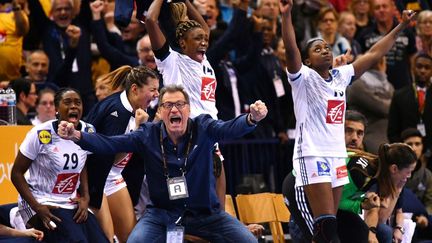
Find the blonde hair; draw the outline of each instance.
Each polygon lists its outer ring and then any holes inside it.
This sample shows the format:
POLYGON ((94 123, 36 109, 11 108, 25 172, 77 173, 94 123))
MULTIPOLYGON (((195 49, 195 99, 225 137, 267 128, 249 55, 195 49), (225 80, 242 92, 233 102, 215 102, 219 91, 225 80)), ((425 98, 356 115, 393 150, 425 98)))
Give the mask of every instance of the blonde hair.
POLYGON ((171 4, 170 3, 170 8, 172 19, 175 27, 176 26, 179 24, 179 22, 186 21, 189 19, 187 15, 187 7, 185 3, 183 2, 176 2, 171 4))
POLYGON ((422 34, 419 27, 419 24, 427 20, 428 19, 432 20, 432 11, 430 10, 423 10, 418 14, 417 19, 416 31, 417 35, 422 36, 422 34))

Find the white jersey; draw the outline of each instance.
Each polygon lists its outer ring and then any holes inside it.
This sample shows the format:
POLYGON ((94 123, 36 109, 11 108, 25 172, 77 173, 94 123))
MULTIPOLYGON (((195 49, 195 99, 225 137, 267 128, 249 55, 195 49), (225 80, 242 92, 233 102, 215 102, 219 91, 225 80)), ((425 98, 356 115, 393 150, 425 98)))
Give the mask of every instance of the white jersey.
POLYGON ((331 80, 324 80, 315 70, 303 65, 298 73, 292 74, 288 73, 289 81, 292 87, 292 95, 294 103, 294 109, 296 120, 296 135, 293 159, 309 156, 332 157, 347 157, 344 133, 345 100, 346 88, 350 83, 354 75, 354 69, 352 65, 345 65, 331 70, 331 80))
POLYGON ((170 54, 162 61, 156 58, 156 63, 159 70, 163 77, 164 86, 172 84, 182 85, 190 96, 191 118, 193 118, 201 114, 210 114, 213 119, 217 119, 217 110, 215 102, 215 93, 217 84, 214 70, 213 69, 208 61, 206 56, 204 54, 204 60, 200 63, 192 59, 186 55, 184 55, 175 51, 170 48, 170 54))
MULTIPOLYGON (((20 147, 20 152, 26 157, 33 161, 29 168, 29 173, 26 177, 27 182, 34 198, 41 204, 57 206, 62 208, 73 209, 78 206, 69 199, 77 197, 77 190, 80 184, 80 174, 85 164, 89 152, 83 149, 70 140, 65 140, 59 137, 53 124, 57 120, 51 120, 34 127, 27 133, 26 137, 20 147)), ((95 131, 93 126, 80 120, 82 131, 91 132, 95 131)), ((19 196, 19 206, 21 210, 29 209, 27 203, 19 196)))

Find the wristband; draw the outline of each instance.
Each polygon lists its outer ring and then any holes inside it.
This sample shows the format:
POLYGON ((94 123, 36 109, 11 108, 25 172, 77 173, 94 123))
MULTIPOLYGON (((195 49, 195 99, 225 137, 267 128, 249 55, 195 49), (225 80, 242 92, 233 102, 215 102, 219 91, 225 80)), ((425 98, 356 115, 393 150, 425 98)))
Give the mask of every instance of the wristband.
POLYGON ((18 5, 19 6, 14 6, 12 7, 12 11, 21 11, 21 7, 18 5))
POLYGON ((248 116, 248 120, 251 124, 256 125, 257 125, 258 121, 257 121, 253 119, 252 120, 252 116, 250 112, 249 114, 248 116))
POLYGON ((369 231, 370 231, 375 234, 377 233, 377 228, 373 226, 371 227, 369 227, 369 231))

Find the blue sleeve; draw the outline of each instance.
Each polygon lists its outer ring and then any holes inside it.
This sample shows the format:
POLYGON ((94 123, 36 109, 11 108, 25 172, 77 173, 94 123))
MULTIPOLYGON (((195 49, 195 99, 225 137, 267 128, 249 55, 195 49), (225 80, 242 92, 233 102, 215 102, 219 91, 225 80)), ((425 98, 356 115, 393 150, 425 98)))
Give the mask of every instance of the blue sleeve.
POLYGON ((81 139, 77 143, 81 148, 92 152, 98 154, 114 154, 122 152, 136 152, 144 150, 144 144, 142 143, 142 139, 145 135, 142 127, 136 131, 132 132, 132 133, 114 136, 107 136, 100 134, 95 133, 91 133, 81 132, 81 139))
POLYGON ((203 128, 211 138, 213 138, 215 142, 223 140, 235 139, 241 137, 254 130, 256 126, 250 126, 247 122, 247 114, 244 114, 233 119, 225 122, 221 120, 215 120, 210 117, 210 115, 199 116, 198 124, 202 124, 203 128))
POLYGON ((102 19, 97 21, 92 21, 91 26, 92 34, 99 50, 103 58, 107 60, 111 66, 111 70, 119 67, 123 65, 137 66, 139 64, 137 58, 128 55, 124 53, 109 43, 107 36, 106 30, 104 25, 104 21, 102 19))

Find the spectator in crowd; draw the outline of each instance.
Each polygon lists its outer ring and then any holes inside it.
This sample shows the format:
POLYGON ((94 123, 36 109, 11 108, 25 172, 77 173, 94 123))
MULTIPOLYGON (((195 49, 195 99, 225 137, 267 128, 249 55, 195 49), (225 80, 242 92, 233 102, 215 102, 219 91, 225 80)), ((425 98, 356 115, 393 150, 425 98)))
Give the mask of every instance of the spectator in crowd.
MULTIPOLYGON (((135 40, 136 44, 134 53, 126 50, 124 43, 120 43, 110 39, 116 39, 111 34, 107 33, 102 16, 102 12, 104 8, 104 1, 98 0, 89 4, 92 12, 93 21, 92 22, 92 32, 99 51, 102 57, 106 59, 110 65, 112 71, 124 65, 135 66, 140 65, 145 65, 155 70, 156 70, 156 66, 153 53, 148 35, 144 35, 141 39, 135 40)), ((138 35, 135 27, 124 30, 131 33, 126 34, 127 36, 132 35, 138 35)), ((131 45, 132 41, 130 41, 128 45, 131 45)), ((130 25, 136 25, 131 23, 130 25)))
POLYGON ((279 20, 278 16, 279 16, 278 0, 259 0, 261 1, 257 1, 256 15, 264 17, 269 17, 271 20, 271 31, 276 34, 279 20))
POLYGON ((431 222, 432 218, 432 172, 426 167, 427 161, 423 152, 423 138, 420 132, 415 128, 407 128, 402 132, 401 137, 404 143, 412 147, 417 156, 417 165, 411 176, 408 180, 405 186, 406 188, 404 196, 403 211, 413 213, 412 219, 417 225, 413 241, 427 240, 432 240, 432 226, 431 222))
POLYGON ((297 175, 296 180, 296 187, 303 187, 311 207, 314 218, 314 233, 313 240, 320 242, 338 241, 336 214, 343 187, 349 180, 346 170, 345 158, 347 157, 345 145, 343 140, 345 103, 345 90, 352 80, 359 77, 375 63, 381 59, 394 45, 396 38, 411 21, 415 13, 411 11, 404 11, 403 21, 384 36, 364 55, 358 58, 351 64, 342 66, 332 69, 333 61, 330 44, 319 38, 310 40, 301 55, 296 42, 291 13, 293 1, 289 0, 280 2, 280 7, 282 15, 282 35, 286 49, 287 67, 288 76, 292 89, 296 119, 296 134, 293 162, 294 169, 297 175))
MULTIPOLYGON (((135 191, 128 186, 133 186, 121 176, 124 168, 131 165, 136 158, 130 153, 121 153, 116 155, 106 154, 94 154, 89 157, 88 173, 89 177, 90 199, 90 206, 95 208, 95 213, 98 220, 108 239, 113 239, 115 233, 120 242, 126 242, 130 233, 135 225, 136 221, 133 206, 137 201, 144 174, 142 164, 132 164, 136 170, 141 172, 138 185, 138 189, 135 191), (128 188, 135 198, 133 203, 128 188)), ((134 116, 138 110, 146 110, 150 105, 151 101, 157 99, 159 92, 159 82, 157 73, 145 66, 132 67, 128 66, 124 66, 106 75, 110 86, 115 90, 122 90, 109 96, 105 99, 97 103, 86 118, 86 121, 94 125, 96 129, 100 134, 109 135, 118 135, 128 133, 137 128, 143 121, 134 116)), ((148 119, 148 114, 143 111, 147 117, 148 119)))
POLYGON ((22 62, 22 46, 23 38, 27 33, 29 29, 29 24, 27 16, 21 8, 17 0, 11 1, 1 1, 0 4, 0 81, 7 81, 21 77, 20 70, 22 62))
POLYGON ((382 131, 387 131, 388 123, 388 117, 391 100, 393 96, 394 89, 387 79, 386 70, 385 56, 382 59, 375 64, 372 68, 368 70, 347 89, 347 104, 350 109, 356 110, 365 115, 368 121, 368 129, 364 140, 365 150, 376 155, 380 144, 388 142, 387 135, 382 131))
POLYGON ((35 243, 43 240, 44 235, 42 231, 34 229, 34 228, 23 230, 19 230, 0 224, 0 242, 17 243, 35 243))
POLYGON ((30 109, 35 108, 36 104, 37 97, 38 97, 35 84, 28 80, 23 78, 19 78, 11 81, 9 86, 14 90, 16 97, 16 105, 17 125, 33 125, 27 115, 30 109))
POLYGON ((40 90, 38 93, 38 98, 36 104, 36 115, 32 120, 31 118, 31 123, 34 125, 38 125, 45 122, 56 118, 56 115, 54 102, 55 92, 48 88, 47 88, 40 90))
POLYGON ((33 42, 36 44, 41 43, 44 50, 50 60, 47 82, 53 82, 60 87, 72 87, 79 90, 83 98, 84 112, 85 115, 96 102, 96 98, 94 94, 91 72, 90 30, 89 26, 91 18, 91 14, 88 0, 81 1, 80 5, 79 14, 73 12, 76 1, 70 0, 53 0, 51 7, 51 19, 46 16, 39 1, 28 1, 30 13, 29 17, 32 29, 39 30, 35 33, 36 37, 33 42))
POLYGON ((21 145, 13 166, 11 174, 11 180, 19 193, 18 204, 18 209, 25 225, 44 231, 44 241, 49 243, 62 242, 108 242, 100 228, 93 214, 88 213, 88 206, 89 198, 86 167, 86 160, 89 152, 82 149, 71 141, 65 140, 58 136, 56 132, 59 122, 64 121, 70 122, 71 126, 83 131, 94 132, 93 126, 80 120, 82 113, 82 100, 78 92, 70 88, 65 88, 56 93, 55 103, 56 109, 59 115, 57 120, 49 121, 36 126, 29 132, 21 145), (24 177, 28 169, 29 175, 24 177))
POLYGON ((152 206, 148 208, 146 214, 141 218, 128 239, 129 242, 165 241, 167 236, 175 225, 182 225, 185 234, 192 234, 210 241, 223 241, 227 239, 238 242, 257 242, 253 235, 237 220, 220 210, 220 206, 215 191, 215 179, 212 175, 213 149, 215 142, 223 139, 239 137, 252 130, 257 122, 263 119, 267 112, 265 105, 260 100, 251 105, 251 113, 226 122, 213 120, 208 114, 202 114, 194 119, 189 119, 190 112, 189 97, 182 87, 172 85, 164 87, 161 91, 159 102, 159 109, 162 119, 162 123, 144 123, 137 131, 124 135, 107 137, 99 135, 93 135, 75 130, 69 123, 63 121, 59 126, 59 134, 64 138, 75 141, 84 148, 90 149, 97 153, 107 153, 130 152, 138 153, 148 160, 145 164, 152 206), (180 191, 173 189, 174 183, 180 183, 180 191), (178 160, 179 151, 182 158, 178 160), (161 186, 168 182, 167 187, 161 186))
MULTIPOLYGON (((317 19, 318 31, 318 37, 323 39, 331 46, 333 55, 335 57, 346 53, 351 47, 349 41, 338 32, 338 27, 339 15, 334 8, 330 7, 323 7, 319 11, 317 19)), ((350 63, 353 60, 349 60, 350 63)))
POLYGON ((354 38, 357 31, 356 23, 356 19, 353 13, 345 11, 339 14, 338 31, 341 35, 347 39, 350 45, 351 49, 351 54, 353 57, 354 61, 356 57, 362 53, 361 47, 357 40, 354 38))
MULTIPOLYGON (((411 28, 406 28, 397 35, 395 44, 386 55, 387 69, 386 67, 387 78, 394 87, 397 90, 407 85, 411 84, 411 60, 416 52, 415 39, 415 34, 411 28)), ((362 35, 357 38, 364 52, 370 49, 373 45, 398 24, 395 14, 397 13, 393 0, 372 0, 372 10, 375 22, 375 23, 361 34, 362 35)))
POLYGON ((27 74, 25 78, 35 83, 37 91, 39 91, 45 88, 49 88, 55 91, 59 89, 57 85, 52 82, 46 82, 49 68, 49 58, 43 50, 35 50, 28 55, 26 59, 25 68, 27 74))
POLYGON ((418 129, 425 138, 425 150, 430 149, 432 138, 432 91, 430 88, 430 79, 432 76, 432 59, 428 54, 420 53, 414 58, 414 81, 412 85, 409 85, 395 92, 390 105, 389 117, 387 135, 390 142, 401 142, 400 134, 409 127, 418 129))
POLYGON ((405 184, 413 171, 416 165, 417 158, 415 153, 410 146, 402 143, 396 143, 392 144, 382 144, 379 149, 379 173, 375 176, 378 184, 369 190, 376 193, 379 197, 379 203, 377 207, 365 209, 364 219, 370 230, 369 237, 369 242, 402 242, 402 237, 405 232, 404 223, 404 217, 402 209, 402 204, 404 196, 403 191, 405 184))
POLYGON ((422 52, 428 54, 430 57, 432 54, 432 11, 430 10, 423 10, 425 11, 421 11, 418 15, 416 27, 416 45, 418 52, 422 52))
POLYGON ((371 26, 372 26, 373 21, 372 20, 371 12, 372 0, 351 0, 350 4, 349 5, 349 10, 354 14, 356 22, 356 26, 355 39, 358 39, 363 30, 371 26))

